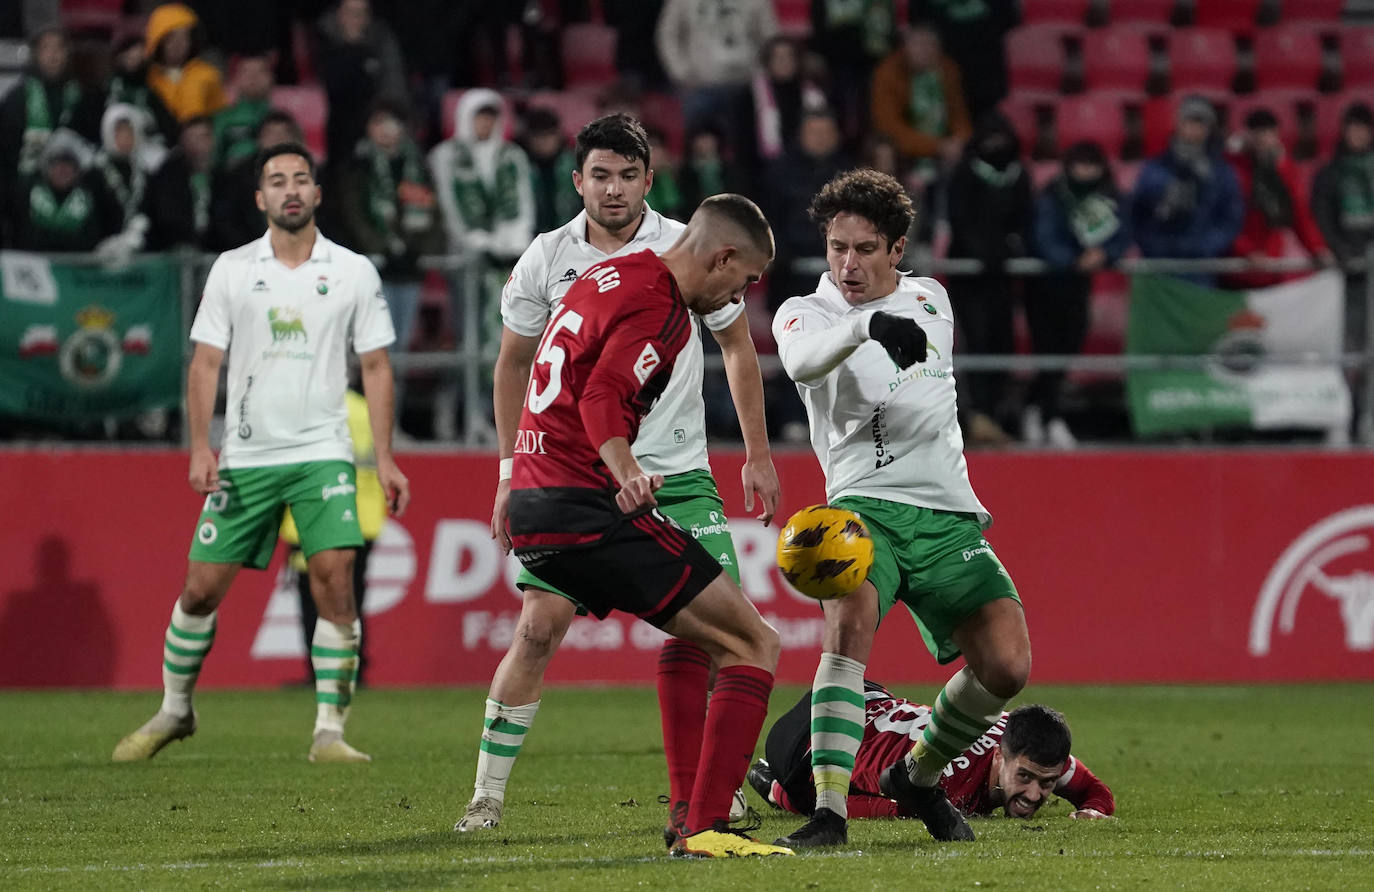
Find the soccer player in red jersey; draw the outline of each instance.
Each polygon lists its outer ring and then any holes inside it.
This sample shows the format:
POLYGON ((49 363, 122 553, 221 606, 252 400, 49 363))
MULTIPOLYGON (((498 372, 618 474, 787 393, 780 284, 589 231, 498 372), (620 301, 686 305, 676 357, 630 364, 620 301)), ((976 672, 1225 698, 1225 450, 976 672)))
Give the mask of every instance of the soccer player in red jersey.
POLYGON ((536 355, 514 448, 508 527, 514 552, 528 570, 574 598, 600 619, 617 609, 638 616, 674 637, 699 645, 719 668, 704 724, 689 808, 671 854, 706 857, 792 853, 728 830, 729 804, 743 779, 765 717, 779 650, 778 637, 708 551, 655 509, 654 491, 664 484, 662 475, 645 473, 630 450, 640 423, 664 388, 690 333, 689 312, 706 315, 737 299, 762 273, 774 254, 771 231, 759 208, 740 195, 718 195, 702 203, 678 241, 660 257, 649 250, 608 259, 582 273, 549 321, 536 355))
MULTIPOLYGON (((939 782, 952 805, 965 815, 991 815, 999 810, 1007 816, 1030 819, 1054 794, 1074 804, 1073 818, 1101 819, 1112 816, 1116 808, 1111 789, 1070 753, 1071 733, 1061 713, 1041 705, 1026 705, 1004 714, 987 732, 946 766, 939 782)), ((850 818, 916 817, 879 792, 879 779, 884 770, 909 750, 931 719, 930 708, 893 695, 877 683, 865 679, 865 723, 847 800, 850 818)), ((750 768, 749 781, 759 795, 778 809, 809 815, 816 804, 811 772, 810 727, 811 696, 809 692, 770 728, 765 745, 766 758, 750 768)))

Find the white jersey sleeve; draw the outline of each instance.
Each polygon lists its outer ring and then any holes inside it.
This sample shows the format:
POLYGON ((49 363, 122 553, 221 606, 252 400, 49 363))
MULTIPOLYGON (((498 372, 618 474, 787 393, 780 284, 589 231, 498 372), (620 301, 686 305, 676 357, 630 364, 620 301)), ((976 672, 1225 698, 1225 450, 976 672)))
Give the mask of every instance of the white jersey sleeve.
POLYGON ((228 349, 232 333, 229 278, 229 267, 222 254, 213 264, 207 278, 200 303, 190 333, 190 340, 223 350, 228 349))
POLYGON ((783 367, 793 381, 804 386, 815 386, 870 337, 868 327, 873 312, 858 312, 835 319, 808 305, 805 298, 793 298, 780 307, 773 324, 773 333, 783 367))
POLYGON ((501 293, 501 315, 504 326, 517 334, 527 337, 541 337, 551 313, 551 300, 547 283, 548 262, 544 245, 545 237, 540 235, 529 245, 520 257, 501 293))
POLYGON ((390 346, 396 339, 393 325, 376 268, 367 257, 358 256, 357 284, 354 293, 355 306, 352 327, 353 350, 359 354, 390 346))
POLYGON ((704 324, 710 331, 720 331, 730 326, 745 310, 745 305, 743 299, 737 303, 728 303, 723 307, 711 313, 701 317, 704 324))

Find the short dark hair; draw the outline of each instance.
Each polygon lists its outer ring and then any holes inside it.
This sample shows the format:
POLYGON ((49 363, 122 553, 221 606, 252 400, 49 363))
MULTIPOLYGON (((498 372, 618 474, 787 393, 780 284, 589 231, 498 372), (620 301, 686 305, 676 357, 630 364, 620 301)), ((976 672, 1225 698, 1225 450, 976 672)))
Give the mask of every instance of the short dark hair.
POLYGON ((288 126, 295 134, 300 134, 301 130, 297 119, 288 111, 274 108, 269 110, 259 122, 254 131, 255 140, 267 126, 274 124, 282 124, 288 126))
POLYGON ((581 170, 589 153, 597 149, 607 150, 632 160, 642 160, 647 171, 651 164, 649 140, 642 124, 633 116, 623 113, 613 113, 591 121, 580 130, 576 138, 575 158, 577 169, 581 170))
POLYGON ((260 184, 265 166, 272 158, 284 155, 299 155, 305 160, 308 166, 312 179, 316 179, 317 175, 316 163, 311 153, 304 145, 294 142, 288 142, 274 145, 260 150, 257 154, 254 161, 256 173, 255 182, 260 184))
POLYGON ((705 198, 699 206, 698 211, 718 215, 741 229, 748 237, 755 248, 762 254, 771 259, 775 253, 774 241, 770 225, 762 211, 751 199, 736 193, 722 193, 705 198))
POLYGON ((1013 710, 1008 717, 1000 745, 1005 753, 1014 756, 1022 756, 1039 765, 1052 766, 1061 764, 1069 757, 1071 748, 1071 733, 1062 713, 1043 705, 1026 705, 1013 710))
POLYGON ((906 235, 915 219, 915 208, 904 187, 893 176, 870 169, 864 168, 843 172, 826 184, 814 198, 808 211, 811 218, 825 235, 832 220, 841 213, 850 213, 868 220, 887 241, 889 248, 906 235))

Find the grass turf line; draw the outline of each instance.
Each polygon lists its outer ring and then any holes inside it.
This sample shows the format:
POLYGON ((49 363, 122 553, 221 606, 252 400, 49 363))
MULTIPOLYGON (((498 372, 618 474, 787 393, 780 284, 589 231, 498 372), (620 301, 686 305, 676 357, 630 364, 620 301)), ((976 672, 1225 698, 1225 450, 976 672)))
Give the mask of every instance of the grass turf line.
MULTIPOLYGON (((1074 731, 1074 752, 1113 787, 1120 817, 1110 822, 1071 822, 1068 803, 1056 800, 1034 820, 978 819, 972 845, 936 845, 914 821, 863 821, 851 825, 851 847, 796 858, 703 863, 669 861, 661 846, 664 810, 654 799, 667 789, 654 693, 647 688, 550 688, 511 781, 504 823, 494 832, 459 836, 451 831, 470 793, 484 690, 360 691, 348 738, 378 761, 364 766, 310 765, 305 759, 314 707, 310 691, 207 692, 197 697, 201 730, 147 764, 113 765, 107 759, 116 740, 142 722, 157 706, 156 694, 0 692, 0 889, 210 888, 259 889, 623 889, 646 885, 677 889, 783 889, 1009 888, 1366 889, 1374 872, 1374 772, 1369 771, 1374 702, 1369 684, 1249 687, 1035 687, 1016 702, 1045 702, 1064 711, 1074 731)), ((766 820, 759 837, 770 840, 799 826, 800 818, 768 810, 749 793, 766 820)), ((800 688, 775 691, 773 718, 795 701, 800 688)), ((928 700, 936 692, 916 686, 895 686, 908 697, 928 700)))

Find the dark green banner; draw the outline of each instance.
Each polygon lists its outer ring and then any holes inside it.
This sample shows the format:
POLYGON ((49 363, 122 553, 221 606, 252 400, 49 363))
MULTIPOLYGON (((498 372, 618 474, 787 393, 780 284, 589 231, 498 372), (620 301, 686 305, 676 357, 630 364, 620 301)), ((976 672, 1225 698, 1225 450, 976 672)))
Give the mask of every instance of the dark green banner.
POLYGON ((40 255, 0 251, 0 413, 48 422, 81 421, 133 415, 146 410, 176 405, 180 400, 184 330, 182 323, 179 266, 174 260, 161 258, 143 259, 119 271, 50 262, 40 255))

